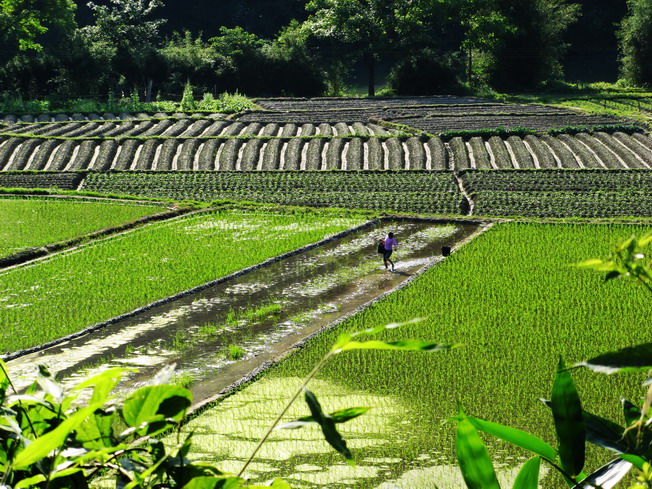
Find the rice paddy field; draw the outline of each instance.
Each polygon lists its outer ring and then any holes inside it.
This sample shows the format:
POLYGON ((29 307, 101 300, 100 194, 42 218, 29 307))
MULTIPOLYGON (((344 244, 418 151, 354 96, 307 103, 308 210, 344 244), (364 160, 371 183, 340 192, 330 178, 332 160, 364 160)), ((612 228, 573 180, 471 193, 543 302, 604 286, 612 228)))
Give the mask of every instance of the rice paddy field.
MULTIPOLYGON (((305 377, 342 333, 422 317, 426 320, 383 332, 385 340, 411 339, 464 345, 448 352, 351 351, 335 356, 309 385, 327 412, 354 406, 371 407, 368 413, 340 426, 357 463, 349 467, 312 428, 274 431, 244 475, 261 483, 281 476, 294 488, 417 489, 457 489, 465 486, 455 461, 454 424, 446 423, 462 405, 468 414, 522 429, 555 443, 552 416, 539 399, 549 397, 560 354, 569 365, 598 354, 639 343, 648 330, 650 297, 643 290, 623 281, 604 282, 599 273, 572 266, 589 258, 605 258, 619 240, 652 231, 652 140, 644 127, 610 115, 590 115, 571 108, 497 103, 467 96, 382 99, 259 99, 261 108, 224 117, 207 114, 70 114, 6 117, 0 123, 0 190, 6 194, 68 190, 203 202, 203 210, 90 241, 39 260, 0 270, 0 353, 15 353, 109 321, 112 327, 47 350, 44 357, 69 360, 65 372, 75 377, 113 365, 143 365, 144 374, 133 377, 134 386, 175 355, 190 352, 175 382, 201 389, 203 402, 234 381, 239 387, 200 409, 183 429, 194 434, 194 457, 218 462, 222 470, 238 473, 264 432, 305 377), (241 280, 162 303, 166 299, 362 224, 379 215, 386 219, 339 240, 257 270, 241 280), (396 275, 386 271, 374 247, 389 214, 399 241, 396 275), (443 244, 455 246, 452 255, 444 257, 443 244), (310 339, 297 348, 298 332, 310 339)), ((158 205, 24 198, 0 198, 0 256, 70 238, 162 211, 158 205)), ((622 396, 637 401, 642 394, 639 375, 605 376, 573 370, 585 409, 620 422, 622 396)), ((503 487, 510 487, 527 454, 497 440, 485 437, 503 487)), ((547 468, 539 487, 558 489, 566 484, 547 468)), ((606 454, 590 448, 587 471, 606 463, 606 454)), ((308 407, 297 401, 286 415, 287 421, 309 414, 308 407)), ((21 357, 24 377, 28 376, 29 356, 21 357)))
POLYGON ((204 213, 155 224, 58 254, 41 261, 0 272, 0 322, 3 326, 0 352, 8 352, 38 345, 128 312, 157 300, 213 280, 282 253, 290 251, 361 223, 365 220, 354 215, 320 214, 309 212, 289 214, 224 210, 204 213))
MULTIPOLYGON (((368 414, 346 424, 341 429, 354 452, 358 465, 351 469, 330 448, 316 429, 274 432, 247 473, 258 481, 282 476, 295 487, 414 488, 456 488, 464 486, 454 462, 454 426, 443 423, 456 413, 459 402, 469 414, 523 429, 555 443, 551 415, 538 399, 549 397, 559 354, 570 364, 597 354, 636 343, 648 318, 649 296, 629 283, 617 282, 605 284, 598 274, 570 266, 585 259, 605 256, 618 239, 651 230, 628 226, 517 224, 499 224, 406 287, 317 339, 246 388, 197 417, 187 426, 203 456, 222 463, 225 470, 238 471, 264 431, 309 371, 330 348, 340 333, 423 316, 428 320, 387 333, 386 340, 412 338, 445 343, 464 342, 464 347, 442 354, 366 351, 345 352, 326 366, 310 386, 328 412, 352 406, 372 406, 368 414)), ((573 371, 586 410, 620 421, 620 397, 638 399, 642 377, 608 377, 573 371)), ((487 442, 504 480, 512 479, 526 455, 492 439, 487 442)), ((287 420, 308 415, 307 406, 297 402, 287 420)), ((541 487, 564 487, 564 483, 549 474, 541 487)), ((606 460, 591 451, 588 464, 593 470, 606 460)))
POLYGON ((162 206, 105 201, 93 201, 80 199, 64 201, 59 199, 25 198, 0 198, 0 258, 30 248, 37 247, 71 238, 104 228, 163 211, 162 206))

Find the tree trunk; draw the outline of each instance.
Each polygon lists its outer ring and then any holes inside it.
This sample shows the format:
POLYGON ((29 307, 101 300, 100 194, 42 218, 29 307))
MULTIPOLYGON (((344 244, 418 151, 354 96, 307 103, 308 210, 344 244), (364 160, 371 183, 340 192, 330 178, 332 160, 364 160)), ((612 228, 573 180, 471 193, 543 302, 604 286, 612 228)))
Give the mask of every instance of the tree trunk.
POLYGON ((375 67, 376 61, 374 55, 367 55, 365 58, 365 63, 367 68, 368 76, 368 97, 375 97, 375 67))
POLYGON ((151 95, 153 83, 153 79, 152 78, 148 78, 147 82, 146 93, 146 103, 150 103, 152 98, 151 95))
POLYGON ((471 84, 472 76, 472 50, 470 47, 468 50, 468 69, 467 82, 471 84))

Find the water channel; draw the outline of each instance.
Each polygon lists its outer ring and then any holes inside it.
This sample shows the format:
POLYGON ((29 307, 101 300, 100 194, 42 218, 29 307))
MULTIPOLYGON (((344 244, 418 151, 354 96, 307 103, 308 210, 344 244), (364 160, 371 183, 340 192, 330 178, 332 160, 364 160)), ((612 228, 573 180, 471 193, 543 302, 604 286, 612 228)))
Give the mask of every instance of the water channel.
POLYGON ((424 221, 386 221, 314 249, 147 311, 66 343, 8 362, 9 372, 16 385, 23 389, 35 379, 37 364, 45 365, 67 383, 74 384, 107 368, 118 366, 137 369, 120 388, 131 390, 145 384, 164 366, 177 364, 173 380, 191 388, 196 404, 206 400, 245 377, 253 371, 280 357, 301 341, 407 281, 425 267, 440 259, 442 246, 454 246, 478 230, 478 224, 456 223, 443 224, 424 221), (395 272, 385 270, 382 258, 376 251, 377 240, 393 230, 400 244, 393 257, 396 263, 395 272))

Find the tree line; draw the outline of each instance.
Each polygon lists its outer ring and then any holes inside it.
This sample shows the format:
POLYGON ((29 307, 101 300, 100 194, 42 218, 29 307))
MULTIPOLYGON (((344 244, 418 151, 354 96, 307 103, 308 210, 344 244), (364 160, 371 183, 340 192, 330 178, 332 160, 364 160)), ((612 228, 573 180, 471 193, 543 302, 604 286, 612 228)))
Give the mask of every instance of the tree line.
POLYGON ((130 96, 145 100, 179 98, 189 83, 200 93, 239 92, 251 96, 269 95, 308 96, 342 93, 352 67, 364 67, 369 95, 376 94, 379 62, 392 67, 387 80, 393 93, 414 95, 461 92, 480 85, 510 92, 539 88, 564 77, 564 60, 571 40, 575 45, 599 42, 610 37, 618 40, 621 79, 628 85, 651 86, 652 78, 652 0, 623 0, 598 9, 600 1, 532 0, 296 0, 292 2, 268 2, 260 17, 253 15, 252 4, 258 1, 226 2, 228 23, 207 14, 200 25, 208 29, 200 32, 179 24, 174 17, 184 18, 172 0, 104 0, 83 5, 84 15, 75 17, 77 7, 73 0, 41 0, 35 8, 33 0, 3 0, 0 4, 0 91, 5 97, 42 98, 115 97, 130 96), (609 9, 617 19, 603 17, 609 9))

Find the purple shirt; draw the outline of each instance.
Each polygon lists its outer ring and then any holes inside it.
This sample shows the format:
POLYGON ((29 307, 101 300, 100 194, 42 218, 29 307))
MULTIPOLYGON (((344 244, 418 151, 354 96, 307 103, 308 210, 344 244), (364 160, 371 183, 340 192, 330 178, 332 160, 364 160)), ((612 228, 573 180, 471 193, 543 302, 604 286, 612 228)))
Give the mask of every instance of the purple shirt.
POLYGON ((387 251, 391 250, 397 247, 397 241, 393 238, 386 237, 384 241, 384 246, 387 251))

